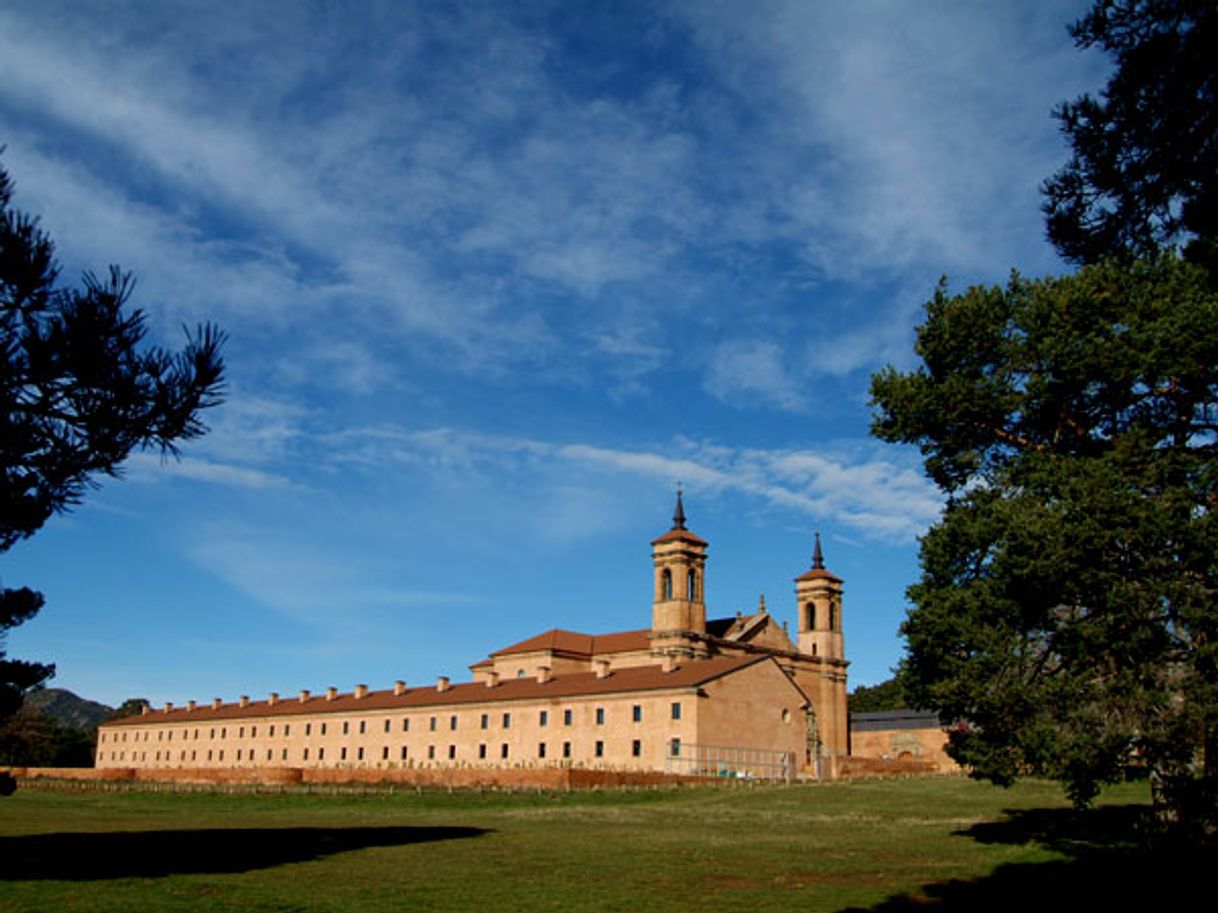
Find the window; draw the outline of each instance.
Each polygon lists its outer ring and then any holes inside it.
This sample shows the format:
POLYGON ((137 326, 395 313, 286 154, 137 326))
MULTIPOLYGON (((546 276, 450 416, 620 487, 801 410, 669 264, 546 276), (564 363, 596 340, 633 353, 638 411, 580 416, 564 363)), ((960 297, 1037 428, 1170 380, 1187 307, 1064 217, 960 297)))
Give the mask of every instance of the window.
POLYGON ((347 757, 347 747, 343 746, 340 750, 340 760, 345 761, 347 757))
POLYGON ((311 723, 305 723, 305 735, 307 736, 311 735, 311 723))
POLYGON ((511 718, 510 713, 504 713, 502 719, 502 725, 504 729, 510 728, 511 718))
POLYGON ((244 736, 244 727, 239 727, 238 739, 239 738, 243 738, 244 736))
POLYGON ((594 753, 595 757, 603 757, 603 753, 604 745, 603 741, 597 740, 594 745, 594 753))
POLYGON ((290 724, 285 724, 283 728, 283 736, 286 737, 290 735, 290 724))
POLYGON ((632 710, 632 721, 637 723, 642 721, 642 709, 641 705, 633 705, 632 710))
POLYGON ((364 760, 365 750, 362 746, 357 749, 357 760, 362 761, 364 760))
POLYGON ((562 744, 562 758, 571 758, 571 743, 568 741, 564 741, 562 744))
POLYGON ((286 762, 288 758, 288 748, 283 748, 281 752, 281 760, 286 762))
POLYGON ((605 709, 599 706, 595 711, 595 719, 596 725, 603 725, 605 718, 605 709))
POLYGON ((220 733, 221 740, 222 739, 226 738, 226 727, 222 727, 220 733))
POLYGON ((478 755, 479 759, 485 759, 487 755, 487 745, 483 743, 479 744, 478 755))
POLYGON ((252 725, 251 730, 251 737, 256 737, 257 731, 257 727, 252 725))
POLYGON ((274 737, 275 733, 275 726, 272 724, 269 728, 269 735, 270 737, 274 737))
POLYGON ((361 720, 359 724, 359 734, 366 734, 366 721, 361 720))
POLYGON ((631 752, 633 757, 637 757, 641 756, 641 740, 637 739, 632 741, 631 752))
POLYGON ((671 600, 673 596, 672 589, 672 575, 670 569, 664 569, 662 573, 662 598, 665 600, 671 600))
POLYGON ((433 744, 432 746, 428 746, 428 760, 434 760, 435 756, 435 748, 433 744))
POLYGON ((451 744, 448 748, 448 758, 453 761, 456 757, 456 746, 451 744))
POLYGON ((407 760, 408 754, 408 748, 406 745, 402 745, 400 752, 400 760, 407 760))
POLYGON ((696 601, 697 597, 696 586, 696 573, 692 568, 687 575, 687 598, 691 601, 696 601))
POLYGON ((409 732, 409 726, 410 722, 409 718, 402 718, 402 732, 409 732))
POLYGON ((435 731, 437 727, 437 718, 433 715, 429 720, 429 731, 435 731))
POLYGON ((218 754, 218 760, 223 762, 224 758, 224 750, 221 749, 218 754))
POLYGON ((305 747, 302 751, 302 760, 307 761, 309 756, 309 748, 305 747))
POLYGON ((381 760, 388 760, 389 756, 389 747, 385 745, 382 749, 382 753, 381 760))
POLYGON ((327 730, 327 725, 324 721, 320 725, 320 734, 325 737, 327 730))
POLYGON ((572 725, 573 717, 573 711, 569 708, 563 710, 563 723, 566 727, 572 725))
POLYGON ((546 727, 548 722, 548 711, 542 709, 539 714, 539 726, 546 727))
POLYGON ((458 726, 458 718, 455 714, 450 717, 450 730, 456 730, 458 726))
POLYGON ((272 749, 267 749, 266 754, 266 760, 270 762, 273 758, 273 753, 272 749))
POLYGON ((344 721, 342 725, 342 734, 345 735, 349 734, 349 721, 344 721))
POLYGON ((501 759, 508 759, 509 747, 507 743, 503 743, 501 746, 501 759))
POLYGON ((670 757, 679 757, 681 753, 681 738, 672 738, 670 741, 670 757))
POLYGON ((538 757, 542 759, 546 757, 546 742, 541 742, 538 746, 538 757))
POLYGON ((391 726, 391 721, 388 719, 384 719, 383 730, 385 733, 389 733, 391 726))
POLYGON ((680 702, 673 702, 671 705, 671 711, 670 715, 672 720, 681 720, 681 706, 680 702))
POLYGON ((319 747, 317 758, 319 761, 324 760, 325 755, 324 754, 325 750, 324 747, 319 747))
POLYGON ((207 756, 207 760, 210 762, 212 759, 212 751, 208 749, 207 756))
POLYGON ((482 713, 480 718, 480 728, 484 730, 488 728, 489 720, 488 714, 482 713))

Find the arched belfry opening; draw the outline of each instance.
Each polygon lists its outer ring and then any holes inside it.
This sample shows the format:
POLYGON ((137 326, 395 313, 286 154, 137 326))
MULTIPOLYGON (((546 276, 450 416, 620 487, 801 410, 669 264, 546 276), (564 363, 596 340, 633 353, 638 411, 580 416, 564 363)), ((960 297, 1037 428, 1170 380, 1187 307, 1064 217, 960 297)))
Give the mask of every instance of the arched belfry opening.
POLYGON ((650 640, 653 653, 692 656, 706 656, 706 621, 704 573, 708 543, 688 529, 682 490, 678 487, 671 529, 652 541, 652 557, 656 583, 650 640))
POLYGON ((815 535, 811 568, 795 580, 799 612, 798 645, 800 652, 810 655, 835 659, 844 659, 841 612, 842 580, 826 569, 820 535, 818 531, 815 535))

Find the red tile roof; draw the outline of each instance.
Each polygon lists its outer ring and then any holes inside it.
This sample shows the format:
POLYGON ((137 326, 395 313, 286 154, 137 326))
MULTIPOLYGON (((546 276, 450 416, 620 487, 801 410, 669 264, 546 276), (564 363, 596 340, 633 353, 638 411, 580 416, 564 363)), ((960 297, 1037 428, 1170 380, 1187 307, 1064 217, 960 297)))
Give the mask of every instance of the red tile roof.
POLYGON ((707 541, 687 530, 679 529, 671 529, 655 539, 650 543, 653 545, 670 541, 687 541, 704 546, 708 545, 707 541))
POLYGON ((408 710, 426 707, 588 696, 697 687, 753 664, 769 660, 766 655, 740 655, 688 662, 667 673, 658 665, 621 668, 600 679, 592 672, 558 675, 543 684, 534 677, 504 680, 494 687, 472 682, 451 685, 446 691, 439 691, 435 686, 410 688, 396 695, 392 689, 368 692, 362 699, 347 692, 327 701, 324 695, 310 697, 304 702, 294 699, 280 699, 273 705, 265 701, 252 701, 244 707, 237 703, 224 704, 215 709, 209 705, 190 710, 182 706, 104 723, 104 727, 134 727, 149 725, 296 716, 320 713, 351 713, 378 710, 408 710))
POLYGON ((542 651, 551 651, 579 657, 590 657, 594 655, 648 649, 650 629, 643 629, 598 635, 591 635, 560 629, 552 629, 491 653, 492 657, 542 651))
POLYGON ((795 582, 811 579, 826 579, 840 583, 842 579, 822 568, 814 568, 795 578, 795 582))

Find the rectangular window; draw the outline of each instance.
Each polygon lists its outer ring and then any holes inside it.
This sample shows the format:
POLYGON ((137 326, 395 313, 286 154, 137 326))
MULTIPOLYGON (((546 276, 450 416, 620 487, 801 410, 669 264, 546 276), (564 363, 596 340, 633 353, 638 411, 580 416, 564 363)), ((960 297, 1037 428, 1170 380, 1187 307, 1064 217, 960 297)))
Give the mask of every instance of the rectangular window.
POLYGON ((286 762, 288 758, 288 749, 284 747, 281 751, 281 761, 286 762))
POLYGON ((362 746, 357 749, 357 760, 362 761, 364 760, 365 750, 362 746))
POLYGON ((402 732, 409 732, 409 726, 410 722, 409 718, 402 718, 402 732))
POLYGON ((391 728, 391 722, 389 719, 385 719, 383 726, 383 730, 385 733, 389 733, 391 728))
POLYGON ((509 713, 503 713, 502 724, 504 729, 510 728, 511 718, 509 713))
MULTIPOLYGON (((242 750, 237 748, 236 759, 239 763, 242 757, 242 750)), ((157 758, 159 761, 159 752, 157 752, 157 758)))
POLYGON ((566 727, 572 725, 573 719, 573 711, 569 708, 563 710, 563 723, 566 727))
POLYGON ((302 751, 302 760, 307 761, 309 756, 309 748, 305 747, 302 751))
POLYGON ((320 725, 320 734, 325 737, 327 730, 327 725, 324 721, 320 725))
POLYGON ((366 721, 361 720, 359 724, 359 734, 366 734, 366 721))
POLYGON ((456 746, 451 744, 448 748, 448 759, 452 760, 456 758, 456 746))
POLYGON ((305 728, 305 735, 307 736, 311 735, 311 723, 306 723, 305 728))
POLYGON ((632 741, 632 756, 637 757, 641 756, 641 740, 636 739, 632 741))
POLYGON ((408 759, 408 746, 402 745, 400 753, 400 759, 404 761, 408 759))
POLYGON ((252 725, 251 730, 251 737, 256 737, 257 731, 257 727, 252 725))
POLYGON ((389 756, 389 747, 385 745, 382 749, 382 760, 388 760, 389 756))
POLYGON ((243 738, 244 736, 244 727, 239 727, 239 731, 238 738, 243 738))
POLYGON ((428 759, 433 760, 435 756, 435 746, 428 746, 428 759))
POLYGON ((345 735, 349 734, 349 721, 344 721, 342 725, 342 734, 345 735))
POLYGON ((213 760, 213 755, 212 750, 208 750, 207 755, 207 759, 209 762, 213 760))
POLYGON ((681 720, 681 706, 680 702, 673 702, 671 705, 671 720, 681 720))
POLYGON ((642 705, 633 705, 632 710, 632 721, 637 723, 642 721, 642 705))
POLYGON ((598 757, 603 757, 603 753, 604 745, 603 741, 597 740, 594 745, 594 756, 600 758, 598 757))
POLYGON ((224 750, 221 749, 218 754, 218 760, 223 762, 224 758, 224 750))
POLYGON ((503 743, 501 746, 501 759, 507 759, 508 757, 509 747, 507 743, 503 743))
POLYGON ((485 759, 487 755, 487 747, 484 743, 479 745, 478 756, 481 759, 485 759))
POLYGON ((273 753, 272 749, 267 749, 266 754, 266 760, 269 761, 273 760, 273 753))
POLYGON ((325 750, 324 747, 319 747, 318 752, 317 759, 320 761, 324 760, 325 754, 324 755, 325 750))
POLYGON ((269 728, 269 737, 274 737, 275 733, 275 726, 272 724, 269 728))
POLYGON ((226 738, 226 727, 222 727, 220 733, 221 740, 222 739, 226 738))
POLYGON ((605 709, 599 706, 595 711, 595 719, 596 725, 603 725, 605 718, 605 709))
POLYGON ((283 728, 283 733, 284 737, 290 736, 290 724, 285 724, 283 728))
POLYGON ((541 742, 538 746, 538 757, 542 759, 546 757, 546 742, 541 742))
MULTIPOLYGON (((196 759, 197 754, 196 750, 192 750, 191 755, 191 760, 193 763, 196 759)), ((112 754, 112 760, 113 758, 113 752, 112 754)))
POLYGON ((436 731, 437 718, 433 715, 429 720, 429 727, 430 731, 436 731))
POLYGON ((450 717, 450 730, 457 730, 458 718, 455 714, 450 717))
POLYGON ((566 759, 571 757, 571 743, 568 741, 564 741, 562 744, 562 757, 566 759))
POLYGON ((480 716, 480 728, 484 730, 488 728, 489 722, 489 718, 488 714, 484 713, 480 716))
POLYGON ((670 741, 670 757, 679 757, 681 753, 681 738, 672 738, 670 741))
POLYGON ((347 747, 343 746, 340 750, 340 760, 346 761, 347 756, 347 747))
POLYGON ((548 711, 542 709, 539 714, 539 726, 546 727, 548 723, 548 711))

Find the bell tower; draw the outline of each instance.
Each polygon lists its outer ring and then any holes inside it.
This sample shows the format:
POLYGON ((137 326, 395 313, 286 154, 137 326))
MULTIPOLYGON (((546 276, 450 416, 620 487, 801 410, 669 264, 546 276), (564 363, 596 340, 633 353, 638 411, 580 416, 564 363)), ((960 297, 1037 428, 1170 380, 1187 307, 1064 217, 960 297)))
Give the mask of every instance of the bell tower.
POLYGON ((819 533, 816 532, 811 569, 795 579, 798 608, 798 624, 797 645, 800 652, 807 655, 830 659, 844 660, 844 646, 842 630, 842 580, 825 569, 819 533))
POLYGON ((650 641, 652 654, 703 657, 708 656, 706 644, 706 613, 704 595, 704 574, 708 543, 687 529, 681 490, 679 486, 672 528, 651 542, 654 576, 653 616, 650 641))

